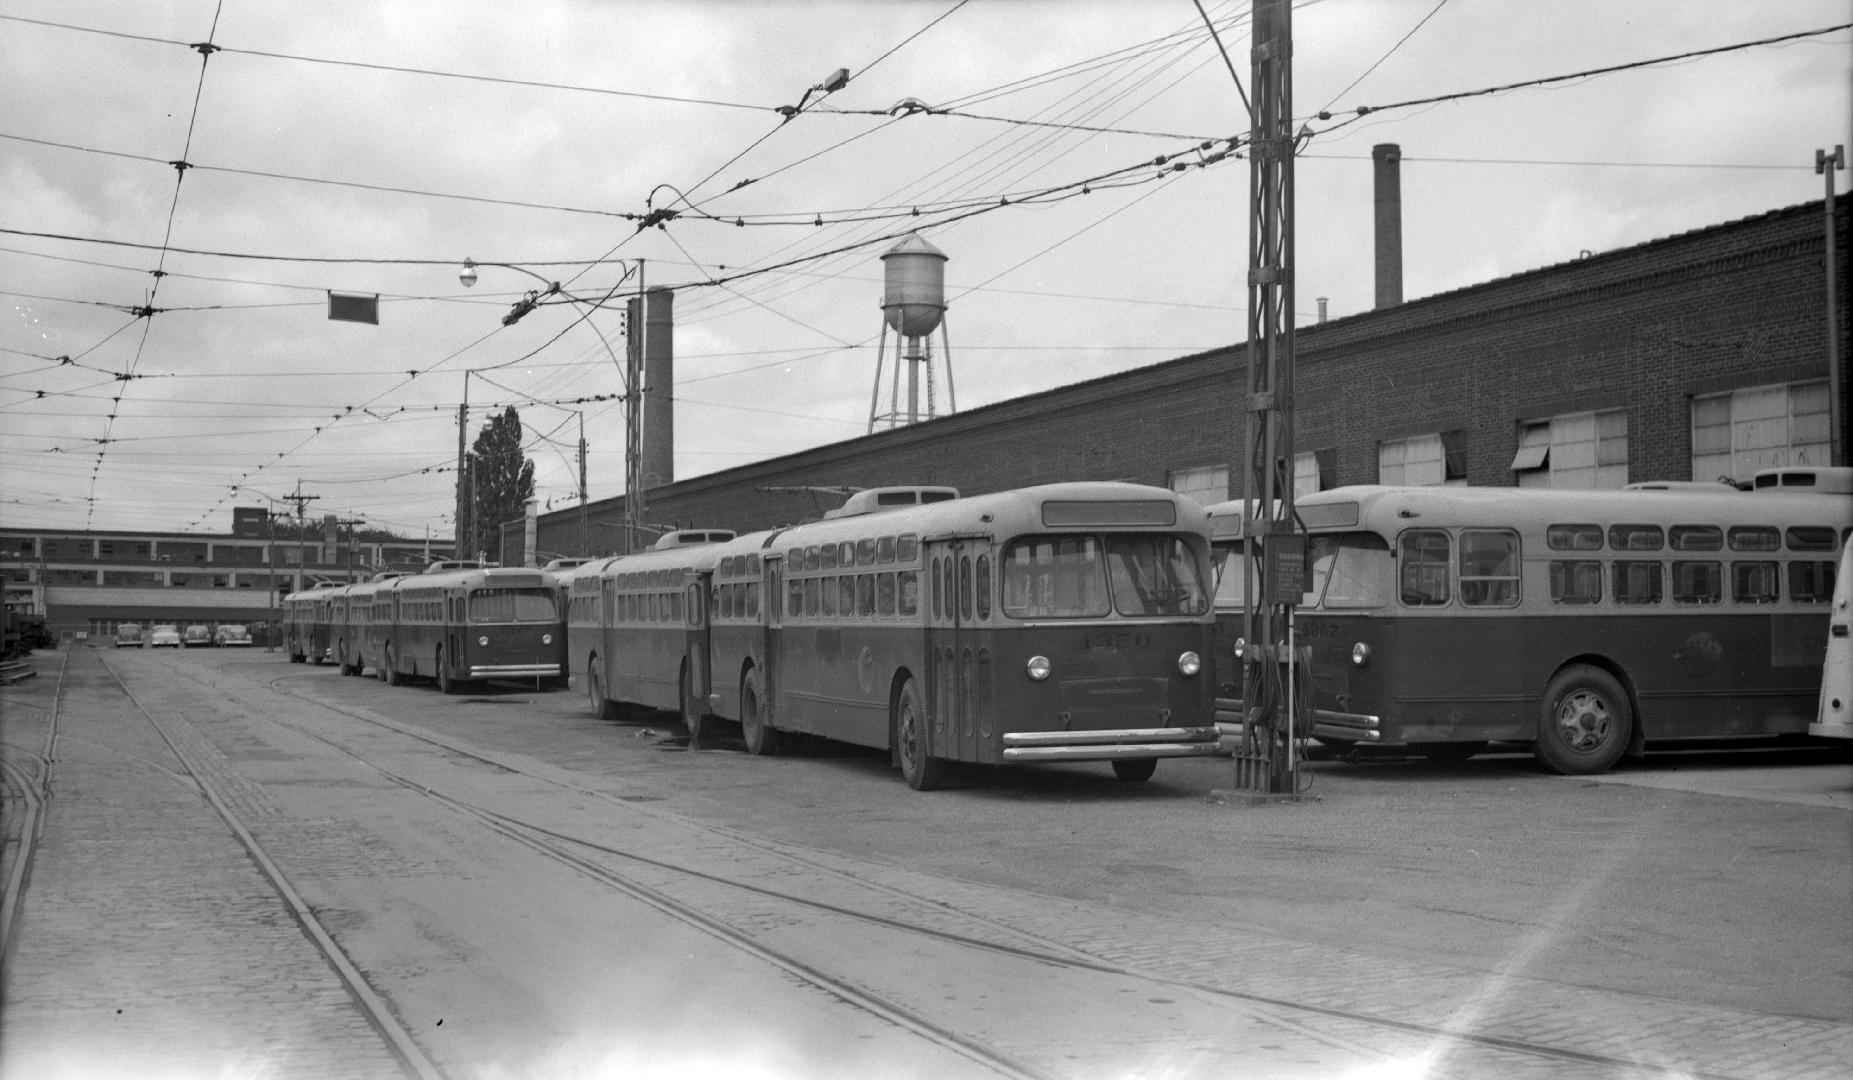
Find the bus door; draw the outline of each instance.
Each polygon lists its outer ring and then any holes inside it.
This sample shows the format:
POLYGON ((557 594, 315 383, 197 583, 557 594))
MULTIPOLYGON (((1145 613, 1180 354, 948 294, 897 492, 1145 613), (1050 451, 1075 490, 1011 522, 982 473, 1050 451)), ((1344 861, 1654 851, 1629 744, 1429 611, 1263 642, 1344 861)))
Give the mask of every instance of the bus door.
POLYGON ((767 551, 763 556, 764 570, 763 575, 764 593, 760 600, 764 627, 763 664, 760 670, 761 708, 765 724, 776 726, 782 710, 782 680, 777 676, 783 662, 782 626, 785 600, 783 577, 783 554, 767 551))
POLYGON ((973 545, 960 538, 929 538, 923 545, 926 578, 927 668, 928 754, 967 761, 976 759, 976 718, 973 714, 972 657, 973 644, 968 625, 971 615, 973 545))
POLYGON ((698 571, 688 571, 685 585, 685 601, 686 659, 689 670, 689 691, 693 702, 706 703, 713 688, 711 684, 711 627, 708 617, 708 596, 712 586, 711 577, 698 571))

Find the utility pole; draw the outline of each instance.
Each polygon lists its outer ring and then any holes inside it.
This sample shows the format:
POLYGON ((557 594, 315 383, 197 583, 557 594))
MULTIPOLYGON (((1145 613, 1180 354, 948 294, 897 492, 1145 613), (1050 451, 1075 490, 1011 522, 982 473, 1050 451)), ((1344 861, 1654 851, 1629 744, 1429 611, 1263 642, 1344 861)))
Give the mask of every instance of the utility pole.
POLYGON ((295 493, 281 497, 283 501, 294 502, 298 532, 298 547, 299 553, 295 574, 294 591, 300 591, 303 586, 303 570, 306 559, 306 529, 304 519, 304 509, 307 503, 318 500, 321 496, 313 495, 304 495, 301 491, 301 483, 299 478, 295 493))
POLYGON ((347 526, 349 531, 348 546, 348 578, 350 582, 355 581, 356 559, 358 543, 356 526, 365 522, 363 518, 354 519, 341 519, 336 522, 337 527, 342 526, 347 526))
POLYGON ((1844 144, 1837 144, 1831 155, 1817 148, 1816 172, 1824 175, 1826 313, 1830 403, 1830 463, 1839 467, 1848 464, 1846 412, 1842 396, 1845 382, 1839 350, 1839 321, 1837 307, 1837 280, 1840 266, 1836 254, 1835 171, 1846 168, 1844 144))
POLYGON ((465 558, 462 553, 465 547, 464 524, 470 505, 467 501, 465 467, 469 370, 464 371, 463 400, 459 407, 458 416, 456 502, 453 520, 455 538, 453 558, 465 558))
POLYGON ((1307 734, 1303 718, 1309 716, 1307 657, 1294 641, 1293 614, 1306 582, 1306 539, 1296 528, 1293 501, 1294 248, 1291 7, 1288 0, 1252 0, 1251 206, 1244 461, 1245 509, 1257 527, 1249 532, 1251 553, 1259 540, 1258 587, 1247 588, 1242 656, 1244 735, 1235 756, 1235 788, 1274 794, 1298 793, 1295 740, 1307 734))

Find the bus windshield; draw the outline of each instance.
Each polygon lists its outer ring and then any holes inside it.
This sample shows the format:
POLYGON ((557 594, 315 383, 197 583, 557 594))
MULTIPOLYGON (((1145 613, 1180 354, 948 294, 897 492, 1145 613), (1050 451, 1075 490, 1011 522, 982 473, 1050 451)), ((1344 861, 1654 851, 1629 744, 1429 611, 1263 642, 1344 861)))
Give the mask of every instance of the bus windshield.
POLYGON ((1173 536, 1124 534, 1101 537, 1089 535, 1052 535, 1023 538, 1010 543, 1003 556, 1003 611, 1014 618, 1099 618, 1115 611, 1124 616, 1195 615, 1207 611, 1208 597, 1196 558, 1184 540, 1173 536))
POLYGON ((546 622, 557 619, 555 596, 551 590, 531 588, 489 588, 475 591, 470 594, 468 613, 470 621, 476 623, 546 622))
POLYGON ((1385 606, 1395 574, 1388 542, 1375 533, 1358 532, 1333 535, 1319 535, 1311 538, 1309 554, 1312 576, 1310 590, 1302 597, 1301 606, 1331 609, 1359 609, 1385 606))

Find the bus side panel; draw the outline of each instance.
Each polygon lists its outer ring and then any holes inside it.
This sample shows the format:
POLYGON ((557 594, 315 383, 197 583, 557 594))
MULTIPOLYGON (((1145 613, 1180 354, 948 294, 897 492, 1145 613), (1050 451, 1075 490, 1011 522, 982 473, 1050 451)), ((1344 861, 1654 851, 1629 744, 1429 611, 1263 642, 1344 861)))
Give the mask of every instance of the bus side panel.
POLYGON ((713 714, 727 720, 738 721, 741 717, 741 682, 743 673, 750 666, 764 675, 764 630, 759 626, 734 623, 720 623, 711 628, 709 636, 709 652, 712 686, 709 699, 713 714))
POLYGON ((1806 615, 1720 614, 1695 631, 1689 619, 1648 615, 1589 615, 1365 618, 1314 612, 1301 615, 1300 630, 1312 647, 1315 708, 1345 713, 1369 712, 1381 717, 1381 744, 1459 741, 1527 741, 1535 739, 1544 690, 1555 673, 1571 663, 1590 662, 1618 673, 1635 698, 1639 723, 1648 739, 1712 738, 1804 730, 1821 669, 1798 644, 1820 620, 1806 615), (1352 662, 1353 645, 1366 645, 1370 659, 1361 667, 1352 662), (1405 691, 1390 701, 1390 688, 1429 688, 1424 694, 1405 691))
POLYGON ((866 624, 828 626, 786 625, 780 633, 782 684, 777 726, 854 744, 880 748, 889 747, 890 693, 896 673, 904 669, 920 679, 925 671, 924 634, 919 626, 866 624))
POLYGON ((686 635, 679 623, 620 626, 613 642, 610 698, 657 709, 674 710, 679 708, 679 673, 686 646, 686 635))

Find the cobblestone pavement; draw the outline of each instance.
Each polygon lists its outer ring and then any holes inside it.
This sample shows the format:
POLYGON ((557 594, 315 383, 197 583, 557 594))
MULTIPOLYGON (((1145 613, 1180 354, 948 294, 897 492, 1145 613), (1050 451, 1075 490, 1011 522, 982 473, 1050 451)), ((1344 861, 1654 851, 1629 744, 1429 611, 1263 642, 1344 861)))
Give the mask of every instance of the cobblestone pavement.
MULTIPOLYGON (((8 1080, 91 1080, 98 1077, 193 1077, 348 1078, 402 1077, 406 1074, 324 957, 167 746, 86 649, 71 652, 43 832, 4 975, 4 1010, 0 1012, 0 1076, 8 1080)), ((9 729, 8 754, 19 747, 9 729)))
MULTIPOLYGON (((87 651, 71 659, 43 840, 6 968, 0 1024, 0 1080, 109 1076, 373 1077, 406 1075, 403 1067, 170 747, 170 737, 234 813, 268 830, 295 859, 332 878, 376 871, 290 816, 266 786, 291 769, 290 761, 260 737, 261 717, 182 715, 163 705, 163 731, 149 725, 87 651)), ((1001 928, 1176 983, 1180 996, 1220 991, 1334 1043, 1355 1045, 1409 1065, 1402 1076, 1591 1078, 1704 1077, 1781 1080, 1840 1077, 1853 1072, 1853 1024, 1709 1006, 1522 976, 1464 968, 1192 921, 1169 911, 1150 914, 916 871, 839 853, 794 848, 803 858, 957 911, 983 913, 1001 928), (1549 1048, 1556 1058, 1511 1053, 1517 1044, 1549 1048), (1446 1039, 1451 1030, 1472 1035, 1466 1044, 1446 1039)), ((597 787, 586 773, 505 749, 507 798, 554 816, 568 833, 613 828, 613 805, 537 790, 533 776, 597 787)), ((7 711, 7 856, 12 857, 22 795, 49 716, 49 677, 0 698, 7 711)), ((687 862, 704 843, 716 847, 728 877, 750 871, 695 821, 654 802, 630 803, 661 826, 666 859, 687 862)))

